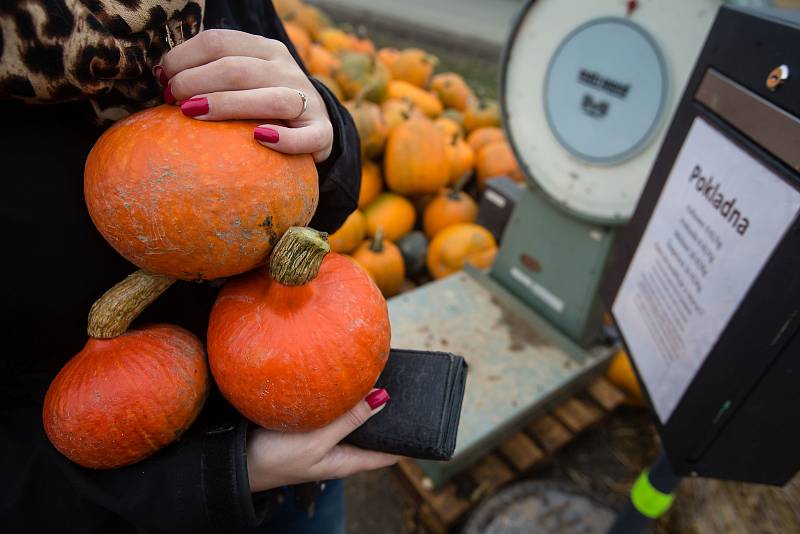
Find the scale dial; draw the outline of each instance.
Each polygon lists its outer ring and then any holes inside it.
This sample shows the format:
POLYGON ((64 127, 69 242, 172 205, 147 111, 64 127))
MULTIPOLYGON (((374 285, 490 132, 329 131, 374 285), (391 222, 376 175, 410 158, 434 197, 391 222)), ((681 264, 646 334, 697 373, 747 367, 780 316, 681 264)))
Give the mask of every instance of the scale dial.
POLYGON ((501 83, 501 100, 506 128, 512 145, 527 177, 567 211, 593 222, 620 225, 630 218, 655 158, 669 118, 673 112, 722 0, 639 0, 629 12, 628 3, 618 0, 538 0, 530 2, 521 12, 504 55, 501 83))

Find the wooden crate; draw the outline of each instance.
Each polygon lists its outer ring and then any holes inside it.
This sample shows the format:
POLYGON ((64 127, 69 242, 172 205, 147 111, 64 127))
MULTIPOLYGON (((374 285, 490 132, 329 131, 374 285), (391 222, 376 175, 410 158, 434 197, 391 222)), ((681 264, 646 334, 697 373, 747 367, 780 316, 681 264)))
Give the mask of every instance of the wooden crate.
POLYGON ((589 384, 586 389, 531 422, 523 431, 516 434, 474 464, 471 468, 457 476, 440 489, 434 490, 433 485, 413 460, 402 460, 398 463, 397 472, 419 502, 417 520, 432 534, 445 534, 461 521, 476 504, 510 482, 547 465, 558 451, 578 435, 602 421, 623 402, 625 394, 601 376, 589 384))

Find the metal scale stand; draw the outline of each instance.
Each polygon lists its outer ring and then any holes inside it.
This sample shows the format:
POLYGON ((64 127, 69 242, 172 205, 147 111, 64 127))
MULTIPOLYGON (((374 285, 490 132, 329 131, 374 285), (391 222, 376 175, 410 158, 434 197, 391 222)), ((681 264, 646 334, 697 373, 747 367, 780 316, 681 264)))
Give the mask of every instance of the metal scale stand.
POLYGON ((603 367, 616 348, 600 342, 602 307, 596 294, 617 229, 631 217, 665 132, 721 0, 642 0, 636 3, 619 0, 530 0, 520 13, 503 56, 501 95, 506 131, 527 179, 527 186, 505 230, 496 262, 488 274, 472 269, 426 285, 388 301, 394 346, 448 351, 463 355, 470 365, 456 452, 450 462, 418 462, 436 487, 471 464, 553 404, 578 390, 603 367))

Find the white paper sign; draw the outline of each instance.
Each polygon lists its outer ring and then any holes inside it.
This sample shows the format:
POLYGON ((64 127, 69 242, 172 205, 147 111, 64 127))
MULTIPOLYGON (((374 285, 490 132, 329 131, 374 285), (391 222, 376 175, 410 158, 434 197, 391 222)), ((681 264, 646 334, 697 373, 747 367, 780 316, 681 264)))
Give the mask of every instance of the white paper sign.
POLYGON ((613 311, 662 423, 666 422, 757 276, 800 209, 800 193, 702 119, 696 118, 669 176, 614 303, 613 311))

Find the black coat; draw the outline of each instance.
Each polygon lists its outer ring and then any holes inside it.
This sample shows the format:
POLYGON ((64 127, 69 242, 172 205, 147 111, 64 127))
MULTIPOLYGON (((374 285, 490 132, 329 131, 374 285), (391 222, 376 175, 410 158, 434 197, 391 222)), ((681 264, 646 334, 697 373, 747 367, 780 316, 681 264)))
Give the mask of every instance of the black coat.
MULTIPOLYGON (((0 271, 3 310, 3 350, 0 359, 0 532, 108 532, 119 534, 143 530, 161 532, 229 532, 257 524, 267 511, 271 493, 250 496, 245 463, 246 422, 214 389, 199 419, 179 441, 138 464, 116 470, 96 471, 81 468, 58 453, 45 437, 41 417, 43 397, 50 382, 67 360, 84 346, 87 313, 95 298, 137 268, 119 256, 95 230, 84 204, 82 183, 85 157, 101 132, 87 103, 36 106, 0 101, 0 141, 2 185, 0 208, 3 250, 0 271)), ((313 81, 326 102, 336 136, 331 157, 319 167, 321 202, 311 225, 320 230, 334 232, 356 207, 360 180, 359 141, 350 116, 325 87, 313 81)), ((178 282, 141 316, 141 321, 169 322, 185 326, 203 339, 216 290, 208 284, 178 282)), ((207 0, 204 27, 226 27, 277 38, 291 46, 270 2, 207 0)))

